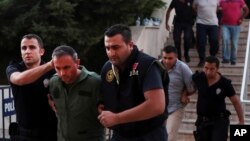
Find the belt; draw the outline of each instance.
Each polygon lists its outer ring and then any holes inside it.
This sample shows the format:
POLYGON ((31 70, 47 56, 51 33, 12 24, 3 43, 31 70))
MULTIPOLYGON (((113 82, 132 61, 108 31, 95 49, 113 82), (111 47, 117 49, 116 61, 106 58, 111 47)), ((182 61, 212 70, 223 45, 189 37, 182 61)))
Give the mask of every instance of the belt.
POLYGON ((202 120, 203 121, 210 121, 222 118, 227 118, 230 116, 226 113, 221 113, 215 116, 206 116, 198 115, 198 119, 202 120))
POLYGON ((146 127, 145 125, 145 128, 138 128, 135 130, 131 129, 131 130, 126 132, 122 132, 119 130, 115 129, 113 130, 114 134, 114 135, 119 136, 125 138, 136 138, 144 136, 157 129, 162 127, 163 125, 165 129, 165 122, 164 124, 156 126, 150 127, 146 127))

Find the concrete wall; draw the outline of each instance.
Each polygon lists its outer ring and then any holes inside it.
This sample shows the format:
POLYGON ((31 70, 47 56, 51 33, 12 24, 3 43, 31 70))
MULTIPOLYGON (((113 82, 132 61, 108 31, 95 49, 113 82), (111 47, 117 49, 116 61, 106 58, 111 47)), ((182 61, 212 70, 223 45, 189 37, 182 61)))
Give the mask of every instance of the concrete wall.
MULTIPOLYGON (((139 48, 139 49, 148 54, 156 58, 160 55, 161 51, 162 48, 164 47, 168 37, 169 37, 169 33, 166 29, 165 26, 165 18, 166 12, 168 8, 171 1, 172 0, 163 0, 166 4, 165 6, 159 9, 155 9, 151 16, 152 17, 158 18, 161 19, 161 24, 158 26, 139 26, 141 27, 133 26, 131 28, 133 36, 133 40, 135 43, 139 48)), ((173 23, 172 22, 175 12, 173 11, 171 14, 169 21, 169 23, 173 23)))

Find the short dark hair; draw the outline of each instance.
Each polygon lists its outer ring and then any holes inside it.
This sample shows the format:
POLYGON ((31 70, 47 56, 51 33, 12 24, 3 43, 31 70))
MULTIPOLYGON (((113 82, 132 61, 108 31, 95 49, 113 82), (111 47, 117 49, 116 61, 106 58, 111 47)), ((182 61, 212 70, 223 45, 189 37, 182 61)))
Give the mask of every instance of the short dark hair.
POLYGON ((168 45, 164 47, 162 51, 166 53, 173 53, 177 54, 177 50, 174 46, 170 45, 168 45))
POLYGON ((211 63, 215 63, 217 68, 219 68, 220 63, 218 58, 214 56, 209 56, 205 58, 205 62, 211 63))
POLYGON ((44 45, 42 40, 38 35, 34 34, 27 34, 23 36, 22 39, 26 38, 27 39, 32 39, 33 38, 37 40, 40 47, 43 48, 44 48, 44 45))
POLYGON ((56 57, 60 57, 64 55, 68 55, 72 57, 74 59, 72 60, 77 60, 78 58, 78 56, 76 52, 72 47, 66 45, 62 45, 57 47, 53 50, 52 57, 52 58, 56 57))
POLYGON ((121 34, 123 38, 123 40, 127 43, 129 43, 132 39, 131 29, 126 25, 122 24, 118 24, 114 25, 108 28, 105 32, 105 36, 112 37, 118 34, 121 34))

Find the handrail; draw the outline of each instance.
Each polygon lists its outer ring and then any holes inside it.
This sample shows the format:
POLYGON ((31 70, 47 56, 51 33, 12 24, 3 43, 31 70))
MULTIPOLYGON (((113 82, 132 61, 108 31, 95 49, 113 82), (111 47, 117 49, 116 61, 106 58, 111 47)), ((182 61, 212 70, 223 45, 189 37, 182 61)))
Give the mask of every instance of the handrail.
POLYGON ((0 88, 10 88, 10 85, 0 85, 0 88))
POLYGON ((247 93, 249 78, 249 68, 250 52, 250 47, 249 49, 250 45, 250 23, 249 21, 248 35, 246 48, 246 52, 244 65, 244 69, 242 81, 241 90, 240 97, 240 101, 243 103, 250 103, 250 100, 247 100, 247 93))

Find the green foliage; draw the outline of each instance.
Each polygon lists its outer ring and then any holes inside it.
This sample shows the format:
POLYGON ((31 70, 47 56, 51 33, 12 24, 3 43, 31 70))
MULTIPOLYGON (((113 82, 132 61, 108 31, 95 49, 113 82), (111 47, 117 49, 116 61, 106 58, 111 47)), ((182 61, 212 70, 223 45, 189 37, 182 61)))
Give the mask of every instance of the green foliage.
MULTIPOLYGON (((47 51, 45 58, 45 60, 49 60, 51 52, 57 46, 63 44, 69 45, 75 48, 79 54, 81 60, 83 60, 85 65, 89 66, 96 71, 100 71, 100 67, 103 63, 103 59, 105 54, 102 43, 103 34, 106 28, 113 24, 120 23, 131 25, 133 24, 137 16, 145 17, 149 17, 155 7, 163 6, 163 2, 160 0, 0 0, 0 20, 1 18, 0 27, 1 27, 0 34, 0 56, 6 59, 18 58, 19 54, 19 46, 21 37, 26 34, 31 33, 35 33, 42 37, 47 51), (95 64, 92 60, 96 60, 95 64), (101 58, 101 61, 97 61, 101 58)), ((6 68, 6 64, 4 64, 6 68)))

